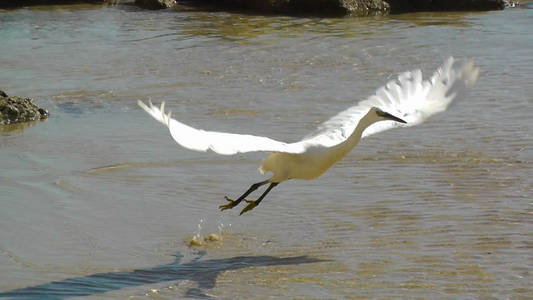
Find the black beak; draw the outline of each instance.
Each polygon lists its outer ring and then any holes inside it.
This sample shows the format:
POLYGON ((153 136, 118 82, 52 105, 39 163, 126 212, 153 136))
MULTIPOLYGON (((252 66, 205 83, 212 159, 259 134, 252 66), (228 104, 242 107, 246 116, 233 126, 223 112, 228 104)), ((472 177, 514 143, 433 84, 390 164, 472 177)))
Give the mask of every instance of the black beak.
POLYGON ((407 122, 401 119, 386 112, 383 112, 383 110, 380 114, 381 116, 390 120, 396 121, 402 123, 407 123, 407 122))

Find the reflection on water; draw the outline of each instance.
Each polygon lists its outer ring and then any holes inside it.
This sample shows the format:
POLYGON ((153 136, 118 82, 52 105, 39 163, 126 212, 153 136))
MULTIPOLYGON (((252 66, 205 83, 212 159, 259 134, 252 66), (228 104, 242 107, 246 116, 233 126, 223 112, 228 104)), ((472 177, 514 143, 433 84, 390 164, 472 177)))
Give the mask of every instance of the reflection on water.
MULTIPOLYGON (((409 13, 396 15, 392 15, 391 18, 393 20, 410 23, 412 27, 427 26, 442 26, 465 27, 470 27, 475 25, 466 18, 464 13, 456 12, 429 12, 427 13, 409 13)), ((483 13, 479 13, 480 15, 483 13)))
POLYGON ((9 93, 29 95, 52 112, 49 120, 0 127, 0 288, 6 298, 27 298, 37 294, 60 298, 84 295, 96 299, 209 297, 236 298, 432 298, 526 298, 532 294, 532 216, 533 212, 531 168, 533 163, 532 78, 530 8, 484 13, 424 13, 362 18, 301 18, 190 11, 144 11, 128 5, 33 7, 0 12, 0 82, 9 93), (176 118, 203 129, 263 135, 286 141, 298 140, 323 121, 371 93, 398 72, 419 67, 427 74, 449 56, 473 58, 483 71, 477 85, 446 112, 419 126, 403 130, 392 130, 366 139, 349 155, 316 181, 284 181, 253 213, 239 217, 238 212, 217 210, 225 195, 232 196, 264 178, 256 170, 264 154, 225 156, 188 151, 175 145, 166 128, 155 122, 137 107, 136 100, 166 101, 176 118), (200 257, 187 241, 198 232, 199 223, 205 233, 222 231, 224 239, 198 247, 206 254, 200 257), (177 251, 184 257, 168 264, 177 251))
POLYGON ((306 33, 313 33, 346 38, 361 36, 368 38, 374 35, 393 30, 395 26, 405 27, 436 26, 441 25, 463 27, 471 26, 470 22, 466 17, 465 13, 451 12, 438 13, 418 13, 395 15, 388 17, 381 16, 361 18, 334 18, 330 19, 316 18, 305 18, 262 16, 254 16, 226 13, 194 14, 187 17, 178 29, 180 35, 219 37, 239 43, 251 43, 255 38, 262 37, 267 39, 270 34, 275 33, 275 38, 295 38, 306 33))
POLYGON ((19 133, 24 131, 24 130, 37 124, 40 122, 44 122, 46 120, 41 120, 37 121, 33 121, 18 123, 3 125, 0 126, 0 134, 5 136, 10 135, 14 133, 19 133))

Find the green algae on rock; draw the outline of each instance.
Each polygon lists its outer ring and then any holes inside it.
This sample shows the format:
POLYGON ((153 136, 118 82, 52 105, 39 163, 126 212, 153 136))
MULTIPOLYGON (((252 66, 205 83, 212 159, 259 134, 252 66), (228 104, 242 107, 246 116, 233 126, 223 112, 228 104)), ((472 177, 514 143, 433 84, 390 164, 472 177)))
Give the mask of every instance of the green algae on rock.
POLYGON ((39 107, 32 102, 34 101, 30 98, 24 98, 13 96, 8 96, 4 91, 0 90, 0 125, 5 125, 14 123, 38 120, 47 118, 49 114, 47 110, 39 107))

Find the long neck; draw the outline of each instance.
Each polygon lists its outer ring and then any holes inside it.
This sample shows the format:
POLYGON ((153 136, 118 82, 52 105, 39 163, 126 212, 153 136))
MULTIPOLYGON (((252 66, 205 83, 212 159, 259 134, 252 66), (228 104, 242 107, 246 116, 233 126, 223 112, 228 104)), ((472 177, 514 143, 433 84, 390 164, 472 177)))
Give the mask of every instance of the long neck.
POLYGON ((318 161, 318 168, 315 176, 318 176, 324 172, 343 157, 355 147, 361 138, 363 131, 369 126, 379 120, 375 114, 369 112, 359 121, 357 126, 347 139, 343 142, 337 145, 332 148, 328 148, 327 154, 319 157, 318 161))
POLYGON ((342 143, 338 145, 347 152, 351 151, 358 143, 360 141, 363 131, 368 127, 379 120, 375 114, 369 112, 361 119, 356 127, 349 137, 342 143))

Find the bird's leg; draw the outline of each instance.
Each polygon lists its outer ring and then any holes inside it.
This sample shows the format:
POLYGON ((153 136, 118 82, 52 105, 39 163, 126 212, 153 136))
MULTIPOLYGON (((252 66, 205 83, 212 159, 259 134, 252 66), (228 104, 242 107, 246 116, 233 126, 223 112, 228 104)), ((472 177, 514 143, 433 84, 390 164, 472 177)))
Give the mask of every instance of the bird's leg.
POLYGON ((261 196, 256 200, 255 201, 245 200, 248 204, 241 212, 240 215, 256 207, 270 191, 273 188, 279 184, 278 182, 274 182, 269 185, 269 186, 261 196))
POLYGON ((261 186, 266 184, 270 182, 267 180, 265 181, 264 181, 252 184, 251 187, 236 200, 233 200, 225 196, 225 199, 229 202, 228 204, 219 206, 219 209, 222 211, 228 209, 230 209, 236 206, 243 200, 251 193, 261 186))

